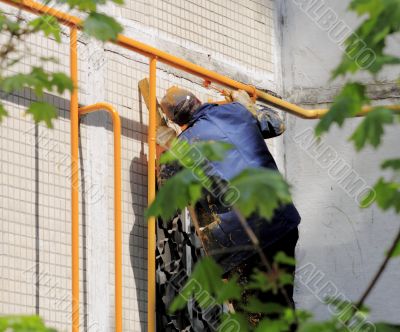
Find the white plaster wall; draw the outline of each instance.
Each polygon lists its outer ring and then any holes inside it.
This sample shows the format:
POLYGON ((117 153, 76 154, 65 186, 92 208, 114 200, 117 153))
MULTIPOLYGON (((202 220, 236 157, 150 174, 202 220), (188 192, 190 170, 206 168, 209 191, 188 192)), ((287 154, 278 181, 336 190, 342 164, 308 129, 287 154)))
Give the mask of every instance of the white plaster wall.
MULTIPOLYGON (((352 192, 346 189, 345 173, 333 177, 335 161, 344 160, 359 178, 365 181, 364 186, 373 185, 379 176, 379 165, 383 159, 398 155, 399 132, 394 129, 387 130, 382 147, 377 151, 369 149, 357 154, 347 139, 360 121, 356 119, 349 120, 342 129, 334 128, 322 140, 321 145, 310 145, 307 134, 311 132, 317 122, 288 116, 288 128, 284 141, 284 168, 289 181, 293 186, 294 200, 302 216, 299 245, 297 249, 298 271, 296 280, 295 301, 299 307, 309 309, 320 319, 329 317, 329 308, 320 301, 320 296, 341 293, 346 299, 357 300, 375 273, 399 225, 399 217, 392 212, 384 213, 374 207, 362 210, 354 197, 357 189, 352 192), (331 162, 324 160, 323 155, 327 148, 333 156, 331 162)), ((329 8, 351 27, 355 27, 357 22, 352 14, 345 13, 348 1, 311 1, 288 0, 280 2, 279 11, 281 25, 283 89, 284 97, 310 108, 328 106, 340 86, 340 81, 329 82, 330 74, 340 60, 341 51, 340 44, 330 39, 329 30, 322 29, 318 17, 329 8), (311 8, 307 13, 302 10, 302 4, 306 8, 311 8)), ((400 275, 400 259, 393 259, 383 277, 366 303, 374 310, 370 319, 400 322, 400 287, 398 282, 400 275)), ((360 76, 369 84, 372 98, 378 103, 394 103, 399 94, 394 84, 399 75, 399 69, 388 68, 375 80, 364 74, 360 76)), ((399 46, 393 39, 389 49, 399 52, 399 46)))

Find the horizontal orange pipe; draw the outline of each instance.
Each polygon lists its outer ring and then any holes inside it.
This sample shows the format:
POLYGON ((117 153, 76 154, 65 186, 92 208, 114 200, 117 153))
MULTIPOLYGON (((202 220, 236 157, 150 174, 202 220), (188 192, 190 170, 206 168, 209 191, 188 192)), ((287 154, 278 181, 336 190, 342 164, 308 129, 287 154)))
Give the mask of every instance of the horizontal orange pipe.
MULTIPOLYGON (((329 111, 326 109, 316 109, 308 110, 277 97, 254 88, 253 86, 244 84, 178 57, 174 56, 170 54, 121 34, 120 33, 114 43, 125 48, 146 56, 150 58, 155 57, 161 62, 203 78, 209 82, 213 82, 233 88, 244 90, 262 100, 276 107, 302 118, 309 119, 313 119, 320 118, 329 111)), ((37 14, 48 14, 53 16, 58 19, 61 23, 71 26, 77 26, 80 30, 82 27, 82 20, 66 13, 30 0, 20 0, 18 3, 13 0, 0 0, 1 1, 10 5, 16 6, 37 14)), ((366 107, 356 116, 362 116, 373 109, 370 107, 366 107)), ((392 106, 385 106, 397 112, 400 111, 400 105, 394 105, 392 106)))
POLYGON ((83 115, 101 110, 106 110, 111 116, 113 122, 114 144, 114 221, 115 271, 115 332, 122 332, 122 227, 121 190, 121 123, 119 115, 113 106, 107 103, 97 103, 79 108, 79 116, 83 115))

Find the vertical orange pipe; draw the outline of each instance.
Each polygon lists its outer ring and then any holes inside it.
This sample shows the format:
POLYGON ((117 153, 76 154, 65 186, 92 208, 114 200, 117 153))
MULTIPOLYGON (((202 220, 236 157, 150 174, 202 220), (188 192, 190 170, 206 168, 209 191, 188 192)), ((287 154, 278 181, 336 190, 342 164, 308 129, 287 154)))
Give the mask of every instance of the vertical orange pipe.
MULTIPOLYGON (((149 112, 148 135, 148 202, 149 206, 155 198, 155 185, 156 181, 155 177, 156 141, 156 72, 157 58, 153 56, 150 60, 150 103, 149 112)), ((148 220, 148 306, 147 310, 148 324, 148 332, 155 332, 155 311, 156 307, 155 302, 155 292, 156 284, 155 273, 156 269, 155 262, 156 235, 155 224, 155 218, 151 216, 148 220)))
POLYGON ((116 112, 112 112, 113 120, 114 142, 114 217, 115 223, 114 227, 115 255, 115 328, 116 332, 122 332, 122 223, 121 194, 122 190, 121 185, 121 127, 120 118, 116 112))
POLYGON ((107 103, 101 102, 79 108, 79 116, 84 115, 104 109, 111 115, 113 123, 114 143, 114 240, 115 262, 115 332, 122 332, 122 223, 121 190, 121 123, 119 115, 113 106, 107 103))
POLYGON ((71 144, 71 220, 71 234, 72 238, 71 242, 72 248, 72 332, 79 332, 79 185, 79 125, 78 102, 78 78, 77 43, 77 28, 73 26, 70 30, 70 73, 73 84, 73 90, 71 94, 70 108, 71 144))

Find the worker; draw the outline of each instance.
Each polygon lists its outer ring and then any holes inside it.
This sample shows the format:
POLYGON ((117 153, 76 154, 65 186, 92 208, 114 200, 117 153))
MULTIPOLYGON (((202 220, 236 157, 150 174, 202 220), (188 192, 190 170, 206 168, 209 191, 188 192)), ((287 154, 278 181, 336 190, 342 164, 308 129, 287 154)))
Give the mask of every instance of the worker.
MULTIPOLYGON (((282 134, 285 128, 282 121, 277 113, 271 109, 266 107, 257 108, 248 94, 244 91, 235 91, 229 96, 233 102, 223 104, 203 103, 191 92, 174 86, 168 89, 160 104, 163 112, 169 120, 180 126, 182 130, 178 137, 179 140, 185 140, 190 143, 200 141, 221 141, 231 144, 232 148, 225 154, 223 161, 213 162, 213 175, 217 174, 227 183, 246 168, 264 168, 277 170, 276 164, 264 140, 282 134)), ((240 273, 240 282, 247 283, 253 269, 265 270, 248 237, 244 231, 235 212, 218 198, 207 192, 201 200, 196 204, 195 209, 205 239, 204 243, 206 251, 222 266, 227 276, 233 273, 240 273)), ((298 238, 298 227, 301 218, 293 203, 277 207, 271 220, 266 220, 255 214, 246 220, 258 238, 261 246, 268 259, 272 261, 276 253, 281 251, 294 258, 295 248, 298 238)), ((260 293, 256 296, 267 302, 276 302, 288 306, 287 299, 280 294, 272 298, 270 293, 260 293)), ((170 177, 178 171, 177 165, 166 165, 160 172, 165 174, 164 178, 170 177)), ((292 302, 293 286, 287 285, 286 290, 292 302)), ((294 266, 290 268, 290 273, 294 274, 294 266)))

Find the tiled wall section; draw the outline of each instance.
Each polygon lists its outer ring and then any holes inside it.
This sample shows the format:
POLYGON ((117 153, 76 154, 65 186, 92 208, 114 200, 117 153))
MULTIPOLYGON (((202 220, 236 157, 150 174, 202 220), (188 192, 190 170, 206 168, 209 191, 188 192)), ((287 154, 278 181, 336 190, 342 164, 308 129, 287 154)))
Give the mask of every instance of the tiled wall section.
POLYGON ((150 27, 154 28, 158 35, 165 33, 177 39, 178 43, 190 49, 194 44, 205 48, 211 56, 220 55, 250 69, 257 69, 273 73, 274 69, 273 50, 272 51, 274 29, 273 20, 273 1, 269 0, 151 0, 126 0, 124 8, 118 10, 118 15, 150 27))
MULTIPOLYGON (((68 92, 63 96, 45 95, 44 99, 57 107, 59 117, 54 123, 54 130, 42 125, 35 126, 30 117, 24 115, 27 105, 36 99, 32 91, 27 90, 8 96, 2 95, 2 100, 10 115, 0 124, 0 232, 1 236, 0 275, 0 314, 32 314, 39 313, 49 325, 65 331, 70 326, 71 308, 71 282, 70 187, 70 133, 68 92)), ((56 56, 60 63, 46 66, 48 70, 68 72, 69 47, 67 38, 60 45, 47 38, 36 36, 29 39, 26 45, 38 56, 56 56)), ((84 228, 80 232, 81 252, 80 256, 81 276, 85 277, 85 245, 84 228)), ((18 68, 10 71, 28 71, 30 67, 38 64, 37 56, 25 58, 18 68)), ((85 288, 82 282, 80 298, 83 309, 85 306, 85 288)), ((85 139, 85 127, 81 126, 82 139, 85 139)), ((81 207, 80 220, 84 220, 81 207)), ((85 153, 84 146, 80 152, 85 153)))

